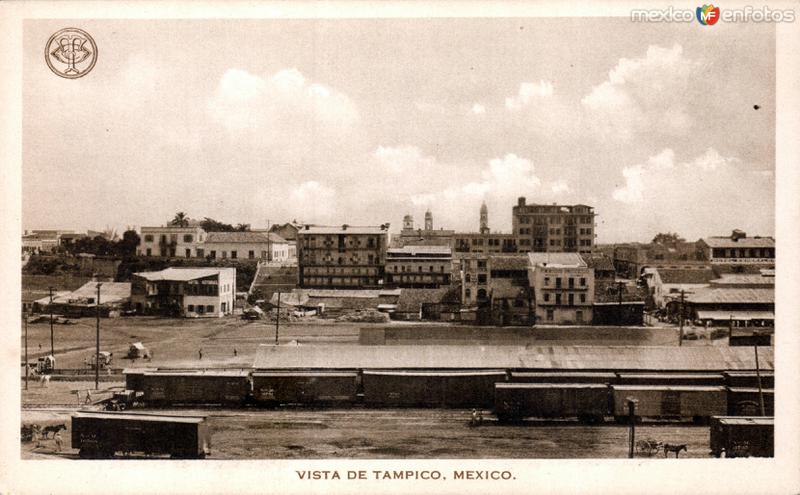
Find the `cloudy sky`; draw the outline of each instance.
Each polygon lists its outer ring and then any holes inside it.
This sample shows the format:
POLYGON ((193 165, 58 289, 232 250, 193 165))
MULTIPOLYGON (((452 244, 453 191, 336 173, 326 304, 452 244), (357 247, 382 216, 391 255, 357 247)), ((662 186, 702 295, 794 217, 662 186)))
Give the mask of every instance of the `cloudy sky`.
POLYGON ((427 208, 432 210, 436 227, 477 231, 479 203, 487 201, 492 230, 509 231, 515 198, 525 195, 529 202, 583 203, 596 207, 599 243, 650 239, 657 231, 676 231, 690 240, 741 228, 752 234, 774 234, 774 27, 766 24, 635 24, 625 19, 451 19, 207 21, 83 21, 72 23, 93 35, 100 53, 95 69, 82 79, 69 80, 53 76, 41 57, 48 36, 64 26, 64 21, 26 21, 24 47, 23 228, 102 228, 164 224, 175 212, 256 226, 292 220, 336 224, 392 224, 395 231, 408 212, 420 223, 427 208))

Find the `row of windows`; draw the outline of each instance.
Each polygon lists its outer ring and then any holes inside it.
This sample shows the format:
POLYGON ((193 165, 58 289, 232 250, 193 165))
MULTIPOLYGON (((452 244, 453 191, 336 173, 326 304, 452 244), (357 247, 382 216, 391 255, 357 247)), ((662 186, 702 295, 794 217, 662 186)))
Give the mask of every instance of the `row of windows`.
POLYGON ((394 281, 411 282, 427 282, 442 281, 446 284, 448 281, 448 275, 441 276, 433 275, 400 275, 396 276, 390 275, 387 277, 390 282, 394 281))
POLYGON ((329 286, 349 286, 372 285, 378 285, 378 279, 373 277, 304 277, 304 285, 329 286))
MULTIPOLYGON (((487 275, 485 274, 478 274, 477 279, 477 283, 482 285, 487 283, 487 275)), ((465 276, 465 282, 470 283, 472 280, 472 276, 468 272, 465 276)))
MULTIPOLYGON (((178 239, 178 234, 162 234, 160 237, 160 242, 163 243, 171 242, 175 243, 178 239)), ((195 237, 191 234, 184 234, 183 237, 183 243, 192 243, 195 237)), ((154 234, 144 234, 144 241, 150 243, 154 242, 154 234)))
POLYGON ((375 265, 378 260, 373 254, 369 254, 365 260, 357 255, 352 256, 349 258, 342 256, 337 257, 334 262, 334 256, 327 254, 319 259, 316 256, 309 253, 304 253, 303 260, 306 264, 316 265, 317 264, 332 264, 335 262, 338 265, 361 265, 365 264, 370 265, 375 265))
MULTIPOLYGON (((403 265, 399 267, 397 265, 393 265, 392 270, 394 273, 403 272, 413 272, 412 267, 403 265), (400 270, 397 269, 400 268, 400 270)), ((439 272, 444 273, 445 269, 444 265, 439 267, 439 272)), ((435 267, 431 265, 428 270, 430 272, 435 272, 435 267)), ((423 266, 418 266, 417 269, 418 272, 423 272, 423 266)))
MULTIPOLYGON (((346 235, 330 236, 313 236, 303 235, 303 246, 307 248, 327 247, 338 246, 339 248, 352 247, 360 247, 362 244, 362 237, 355 237, 346 238, 346 235)), ((368 248, 376 248, 379 244, 374 235, 366 238, 364 245, 368 248)))
POLYGON ((199 305, 195 306, 195 305, 190 304, 186 307, 188 312, 196 312, 200 314, 207 313, 213 313, 215 309, 214 305, 199 305))
POLYGON ((774 248, 765 248, 761 249, 757 248, 730 249, 726 248, 713 248, 713 257, 718 258, 749 258, 751 257, 755 258, 766 257, 764 258, 774 257, 774 248))
POLYGON ((522 224, 531 224, 542 225, 547 223, 552 224, 560 224, 565 223, 572 224, 576 223, 587 224, 593 223, 593 217, 581 215, 577 216, 571 215, 553 215, 545 216, 541 215, 533 216, 529 216, 519 215, 519 222, 522 224))
MULTIPOLYGON (((227 251, 222 251, 210 250, 208 256, 213 259, 216 259, 218 255, 223 259, 227 259, 229 254, 227 251)), ((162 247, 159 251, 161 257, 176 257, 176 249, 169 249, 162 247)), ((273 256, 277 259, 284 259, 288 257, 288 250, 275 250, 273 256)), ((202 248, 196 248, 196 258, 205 258, 205 250, 202 248)), ((248 250, 247 259, 256 259, 256 250, 248 250)), ((239 258, 237 249, 230 251, 230 259, 237 259, 239 258)), ((266 260, 268 257, 268 251, 262 250, 258 259, 266 260)), ((186 248, 183 255, 187 258, 192 258, 192 252, 190 248, 186 248)), ((145 253, 146 256, 152 256, 152 248, 146 248, 145 253)))
POLYGON ((304 275, 377 275, 378 270, 374 268, 347 268, 325 267, 304 267, 304 275))
MULTIPOLYGON (((569 288, 575 287, 575 277, 567 277, 567 284, 569 288)), ((554 277, 555 283, 555 288, 562 288, 562 277, 554 277)), ((584 277, 579 277, 579 284, 581 287, 585 287, 587 283, 587 279, 584 277)), ((545 287, 550 286, 551 281, 551 277, 544 277, 544 283, 545 287)))
MULTIPOLYGON (((568 293, 567 304, 569 305, 574 305, 575 301, 574 295, 576 294, 568 293)), ((562 294, 556 293, 554 300, 556 305, 562 305, 562 294)), ((551 302, 551 293, 544 293, 543 298, 544 302, 551 302)), ((580 303, 586 303, 587 298, 585 293, 579 294, 579 299, 580 303)))

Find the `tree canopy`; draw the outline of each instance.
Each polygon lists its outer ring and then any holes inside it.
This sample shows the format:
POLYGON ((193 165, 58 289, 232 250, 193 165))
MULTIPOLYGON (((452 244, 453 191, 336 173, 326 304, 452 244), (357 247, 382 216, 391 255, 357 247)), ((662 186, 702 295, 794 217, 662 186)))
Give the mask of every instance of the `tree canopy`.
POLYGON ((672 232, 667 232, 665 233, 659 233, 653 238, 652 243, 655 244, 660 244, 664 245, 669 244, 676 244, 681 242, 685 242, 685 239, 681 237, 676 233, 672 232))

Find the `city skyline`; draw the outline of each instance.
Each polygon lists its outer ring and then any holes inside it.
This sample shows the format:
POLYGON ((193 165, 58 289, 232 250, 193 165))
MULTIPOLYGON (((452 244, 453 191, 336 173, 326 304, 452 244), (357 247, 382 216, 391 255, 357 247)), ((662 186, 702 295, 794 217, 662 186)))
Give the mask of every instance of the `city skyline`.
POLYGON ((715 25, 715 37, 707 37, 695 25, 640 24, 610 19, 559 19, 291 20, 249 21, 228 31, 226 21, 158 21, 163 29, 153 30, 151 22, 81 22, 102 47, 98 64, 88 76, 72 81, 47 76, 47 67, 38 63, 42 44, 59 23, 26 20, 24 77, 23 228, 90 229, 164 224, 177 212, 257 227, 294 220, 320 224, 370 225, 390 222, 395 233, 408 212, 420 223, 426 209, 433 211, 435 228, 476 231, 480 203, 486 201, 492 231, 511 232, 511 209, 520 195, 531 203, 588 204, 597 211, 597 243, 647 241, 659 232, 673 231, 690 240, 740 229, 756 235, 774 235, 774 25, 715 25), (177 47, 177 39, 194 41, 177 47))

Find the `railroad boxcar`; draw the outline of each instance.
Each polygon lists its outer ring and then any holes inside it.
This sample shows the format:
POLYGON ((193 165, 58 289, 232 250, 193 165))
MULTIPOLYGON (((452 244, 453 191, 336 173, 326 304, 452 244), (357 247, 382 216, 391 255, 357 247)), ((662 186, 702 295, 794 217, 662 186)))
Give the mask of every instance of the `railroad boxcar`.
POLYGON ((138 391, 142 391, 142 380, 141 378, 144 373, 149 372, 156 371, 155 369, 135 368, 125 368, 122 373, 125 377, 125 383, 126 389, 131 390, 138 391))
MULTIPOLYGON (((729 371, 724 373, 726 381, 726 386, 731 387, 758 388, 758 374, 754 371, 729 371)), ((764 388, 774 388, 774 371, 760 371, 761 385, 764 388)))
POLYGON ((616 383, 616 374, 612 372, 558 372, 536 371, 511 371, 510 382, 529 383, 594 383, 607 384, 616 383))
POLYGON ((202 458, 210 454, 211 436, 205 416, 180 416, 137 413, 79 412, 72 416, 72 447, 78 449, 81 458, 109 458, 114 456, 116 452, 129 453, 142 453, 146 455, 169 455, 175 458, 202 458))
MULTIPOLYGON (((735 387, 727 387, 727 393, 728 409, 727 414, 730 416, 760 416, 760 400, 758 388, 735 387)), ((766 417, 774 415, 774 389, 762 389, 766 417)))
POLYGON ((488 408, 492 406, 494 394, 494 383, 506 381, 506 372, 501 370, 467 371, 443 370, 421 371, 372 371, 364 370, 362 376, 365 403, 372 406, 441 407, 475 407, 488 408))
POLYGON ((246 401, 250 395, 251 387, 249 372, 242 371, 214 370, 216 371, 186 371, 174 372, 162 371, 146 372, 139 377, 144 403, 149 406, 177 405, 182 404, 203 404, 240 405, 246 401))
POLYGON ((543 418, 575 418, 587 422, 602 422, 611 411, 611 395, 608 385, 596 383, 556 383, 552 384, 538 383, 496 383, 495 388, 495 397, 494 412, 500 421, 514 421, 530 417, 543 418))
POLYGON ((667 385, 690 386, 725 386, 725 379, 723 375, 719 373, 634 373, 620 372, 616 374, 617 376, 617 384, 624 385, 667 385))
POLYGON ((727 404, 726 391, 724 387, 693 386, 612 385, 614 400, 614 416, 618 418, 628 417, 627 398, 637 399, 636 413, 637 417, 679 419, 691 418, 698 423, 711 416, 727 414, 727 404))
POLYGON ((253 391, 253 398, 255 402, 264 405, 295 404, 334 404, 353 403, 357 401, 359 374, 355 371, 330 372, 326 371, 276 371, 272 372, 260 371, 252 373, 253 391))
POLYGON ((711 418, 710 435, 710 447, 712 455, 720 457, 724 448, 725 457, 774 457, 774 417, 736 417, 720 416, 711 418))

